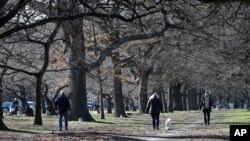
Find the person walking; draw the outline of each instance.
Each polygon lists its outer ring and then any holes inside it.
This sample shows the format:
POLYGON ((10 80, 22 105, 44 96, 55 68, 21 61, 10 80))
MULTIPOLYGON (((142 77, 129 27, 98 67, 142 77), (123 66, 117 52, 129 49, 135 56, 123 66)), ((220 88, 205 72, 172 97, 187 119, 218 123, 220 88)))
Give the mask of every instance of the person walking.
POLYGON ((212 108, 212 103, 213 105, 211 97, 210 98, 208 90, 205 90, 205 93, 203 97, 202 98, 200 105, 200 110, 202 110, 204 117, 204 122, 205 126, 209 126, 210 124, 210 115, 212 108))
POLYGON ((14 109, 14 110, 12 114, 12 115, 16 115, 17 117, 17 112, 19 109, 19 103, 17 99, 18 98, 14 98, 14 102, 13 100, 12 105, 14 109))
POLYGON ((69 103, 69 98, 67 97, 66 96, 64 92, 62 92, 60 97, 56 100, 55 104, 55 108, 56 112, 58 109, 59 121, 59 131, 63 130, 62 129, 62 119, 64 116, 65 126, 65 130, 68 130, 68 111, 72 110, 71 109, 70 102, 69 103))
POLYGON ((146 113, 150 113, 152 118, 152 125, 154 130, 157 130, 155 129, 159 130, 159 121, 160 111, 162 111, 162 106, 160 101, 159 98, 158 94, 155 91, 150 97, 147 103, 146 109, 146 113))

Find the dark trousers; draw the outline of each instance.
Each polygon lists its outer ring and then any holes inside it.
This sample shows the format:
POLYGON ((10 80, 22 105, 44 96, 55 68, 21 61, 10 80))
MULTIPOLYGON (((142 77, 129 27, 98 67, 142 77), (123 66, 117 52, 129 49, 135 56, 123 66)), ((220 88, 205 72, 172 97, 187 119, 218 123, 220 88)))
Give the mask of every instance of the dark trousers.
POLYGON ((12 115, 16 115, 17 116, 18 107, 16 106, 14 110, 11 114, 12 115))
POLYGON ((204 121, 205 125, 209 125, 210 121, 210 109, 204 109, 203 111, 204 117, 204 121))
POLYGON ((67 112, 63 112, 65 113, 59 113, 59 127, 61 131, 62 125, 62 120, 64 116, 65 128, 67 131, 68 127, 68 116, 67 112))
POLYGON ((160 113, 151 113, 152 121, 152 125, 155 130, 155 128, 159 129, 159 117, 160 113))

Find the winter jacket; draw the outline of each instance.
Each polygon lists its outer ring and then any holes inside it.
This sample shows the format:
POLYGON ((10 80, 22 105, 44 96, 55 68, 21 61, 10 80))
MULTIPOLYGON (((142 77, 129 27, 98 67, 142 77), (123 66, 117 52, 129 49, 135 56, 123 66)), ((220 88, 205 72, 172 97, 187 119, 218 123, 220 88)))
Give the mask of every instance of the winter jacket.
MULTIPOLYGON (((203 110, 204 113, 205 107, 205 96, 203 97, 202 98, 200 105, 200 110, 203 110)), ((209 96, 208 95, 209 101, 209 110, 211 111, 213 103, 212 98, 209 96)))
POLYGON ((160 101, 159 98, 158 99, 156 95, 152 96, 154 97, 151 96, 147 104, 146 111, 146 113, 155 114, 161 113, 159 112, 162 111, 162 106, 160 101))
POLYGON ((59 110, 59 114, 62 114, 68 111, 69 110, 70 111, 71 110, 70 103, 68 97, 67 97, 63 94, 56 100, 55 105, 55 110, 59 109, 57 110, 59 110))

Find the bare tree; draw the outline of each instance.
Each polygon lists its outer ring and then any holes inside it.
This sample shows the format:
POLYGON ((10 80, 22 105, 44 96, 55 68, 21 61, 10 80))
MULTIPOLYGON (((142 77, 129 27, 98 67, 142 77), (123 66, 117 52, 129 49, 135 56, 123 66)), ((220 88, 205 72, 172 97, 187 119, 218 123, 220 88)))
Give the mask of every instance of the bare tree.
POLYGON ((52 33, 50 35, 45 42, 33 39, 28 36, 26 36, 28 41, 31 42, 42 45, 42 46, 44 50, 43 58, 44 58, 43 63, 40 70, 37 72, 32 72, 28 70, 17 68, 7 65, 0 65, 0 67, 10 69, 14 71, 24 73, 28 75, 34 76, 36 79, 36 110, 34 124, 37 125, 42 125, 41 107, 41 103, 42 89, 41 90, 42 83, 42 79, 45 72, 47 68, 49 59, 49 49, 51 44, 52 44, 57 32, 58 26, 56 26, 56 27, 52 33))

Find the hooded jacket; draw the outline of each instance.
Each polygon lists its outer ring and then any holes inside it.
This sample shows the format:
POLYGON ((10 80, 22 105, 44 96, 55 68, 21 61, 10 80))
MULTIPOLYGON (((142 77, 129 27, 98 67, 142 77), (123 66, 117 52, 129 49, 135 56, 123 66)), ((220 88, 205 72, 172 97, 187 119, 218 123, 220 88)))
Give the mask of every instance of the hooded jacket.
POLYGON ((147 104, 146 111, 146 113, 155 114, 161 113, 159 112, 162 111, 162 106, 160 101, 158 97, 159 97, 155 92, 152 96, 151 95, 147 104))

